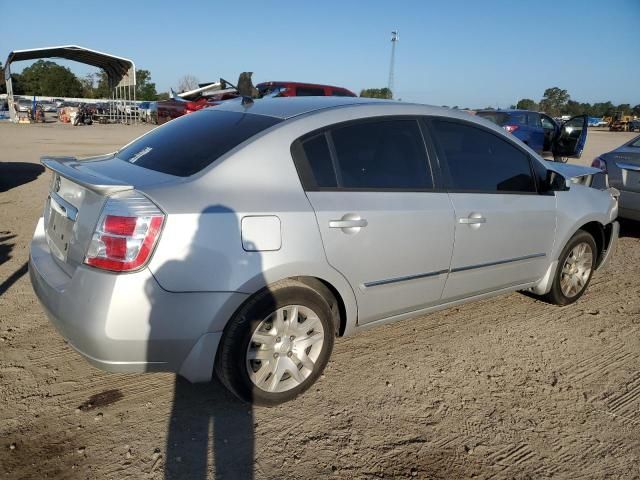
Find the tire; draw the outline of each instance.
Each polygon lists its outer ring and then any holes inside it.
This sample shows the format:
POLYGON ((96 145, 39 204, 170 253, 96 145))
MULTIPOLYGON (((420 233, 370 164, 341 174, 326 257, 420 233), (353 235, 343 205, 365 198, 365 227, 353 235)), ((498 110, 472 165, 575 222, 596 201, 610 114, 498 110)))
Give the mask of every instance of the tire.
POLYGON ((554 154, 554 162, 563 163, 567 163, 568 159, 568 157, 560 156, 558 156, 554 154))
POLYGON ((335 327, 329 302, 317 291, 304 283, 292 280, 285 280, 258 292, 243 305, 230 321, 225 329, 217 354, 215 364, 216 374, 224 385, 241 400, 258 405, 273 406, 293 399, 308 389, 322 373, 329 359, 334 343, 335 327), (296 324, 291 324, 292 315, 296 315, 296 324))
POLYGON ((550 292, 544 296, 547 301, 554 304, 564 306, 575 302, 583 295, 590 282, 595 266, 597 255, 597 248, 594 238, 587 232, 583 230, 579 230, 569 241, 564 248, 559 258, 558 265, 550 292), (583 246, 585 248, 583 260, 576 260, 576 257, 580 252, 583 246), (590 262, 588 257, 590 253, 590 262))

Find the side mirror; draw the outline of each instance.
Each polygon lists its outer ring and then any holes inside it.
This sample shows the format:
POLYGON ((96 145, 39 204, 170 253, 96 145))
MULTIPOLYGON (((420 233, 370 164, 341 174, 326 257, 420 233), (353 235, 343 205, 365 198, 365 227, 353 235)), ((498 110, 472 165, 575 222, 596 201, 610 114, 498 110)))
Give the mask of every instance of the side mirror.
POLYGON ((558 173, 551 170, 547 170, 546 177, 543 186, 543 191, 547 192, 558 191, 566 191, 570 189, 571 181, 570 179, 567 179, 558 173))

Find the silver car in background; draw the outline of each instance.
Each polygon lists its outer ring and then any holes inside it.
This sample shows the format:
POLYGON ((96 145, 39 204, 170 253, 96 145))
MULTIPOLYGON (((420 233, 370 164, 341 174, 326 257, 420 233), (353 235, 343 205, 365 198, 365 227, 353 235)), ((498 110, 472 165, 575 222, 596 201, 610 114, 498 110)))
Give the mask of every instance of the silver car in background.
POLYGON ((494 124, 458 111, 413 104, 338 97, 303 97, 230 102, 176 119, 150 132, 112 154, 82 160, 51 157, 41 161, 52 172, 49 197, 31 243, 30 276, 36 293, 53 324, 72 347, 100 369, 119 372, 174 371, 194 382, 209 381, 214 370, 225 385, 241 399, 268 406, 290 400, 308 388, 322 374, 336 338, 366 328, 513 291, 527 290, 561 306, 573 303, 583 294, 595 270, 602 268, 612 255, 618 236, 616 192, 592 188, 572 178, 593 175, 596 169, 545 163, 535 152, 494 124))
POLYGON ((593 161, 592 166, 601 169, 606 175, 606 186, 615 188, 620 191, 619 206, 619 217, 640 221, 640 136, 635 138, 612 151, 601 155, 593 161))

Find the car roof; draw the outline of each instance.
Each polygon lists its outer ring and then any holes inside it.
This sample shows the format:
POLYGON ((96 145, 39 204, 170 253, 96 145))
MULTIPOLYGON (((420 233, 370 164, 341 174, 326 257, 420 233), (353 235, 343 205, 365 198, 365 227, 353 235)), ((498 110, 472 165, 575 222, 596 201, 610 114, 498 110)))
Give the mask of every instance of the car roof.
MULTIPOLYGON (((391 105, 399 108, 417 105, 396 101, 354 97, 335 97, 331 96, 319 97, 289 97, 267 98, 254 100, 252 104, 243 105, 240 98, 224 102, 214 108, 218 110, 222 110, 268 116, 285 120, 290 118, 317 111, 351 106, 374 105, 384 106, 391 105)), ((443 110, 438 107, 428 107, 434 109, 443 110)), ((426 107, 424 104, 419 106, 426 107)))

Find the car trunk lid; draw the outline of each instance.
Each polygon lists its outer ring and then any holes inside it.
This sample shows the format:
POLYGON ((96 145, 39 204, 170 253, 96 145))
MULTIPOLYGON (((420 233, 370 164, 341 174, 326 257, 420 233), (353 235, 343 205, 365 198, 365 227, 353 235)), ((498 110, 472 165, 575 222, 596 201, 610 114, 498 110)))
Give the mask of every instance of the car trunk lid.
POLYGON ((618 188, 634 192, 640 192, 640 152, 638 147, 622 147, 614 151, 601 156, 608 164, 614 163, 621 171, 621 186, 618 188))
POLYGON ((42 157, 41 162, 52 174, 48 195, 45 205, 44 218, 46 239, 53 257, 58 265, 70 276, 83 261, 105 201, 110 195, 134 189, 138 190, 176 179, 172 176, 147 170, 117 159, 112 154, 83 160, 79 160, 73 157, 42 157))

